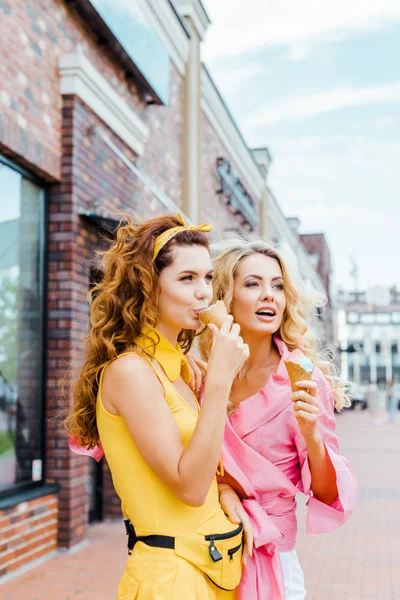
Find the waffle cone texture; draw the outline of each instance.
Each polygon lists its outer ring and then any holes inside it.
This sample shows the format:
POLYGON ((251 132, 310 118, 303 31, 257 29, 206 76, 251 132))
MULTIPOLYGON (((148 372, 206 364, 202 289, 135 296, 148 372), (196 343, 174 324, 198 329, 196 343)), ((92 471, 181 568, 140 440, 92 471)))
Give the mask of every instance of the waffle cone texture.
POLYGON ((299 389, 296 384, 300 381, 307 381, 311 380, 313 371, 306 371, 297 363, 289 361, 285 361, 285 365, 290 378, 291 386, 293 392, 298 391, 299 389))
POLYGON ((228 313, 225 305, 223 301, 219 300, 216 303, 205 309, 199 313, 199 318, 203 324, 207 326, 207 325, 211 323, 215 325, 220 328, 224 320, 228 313))

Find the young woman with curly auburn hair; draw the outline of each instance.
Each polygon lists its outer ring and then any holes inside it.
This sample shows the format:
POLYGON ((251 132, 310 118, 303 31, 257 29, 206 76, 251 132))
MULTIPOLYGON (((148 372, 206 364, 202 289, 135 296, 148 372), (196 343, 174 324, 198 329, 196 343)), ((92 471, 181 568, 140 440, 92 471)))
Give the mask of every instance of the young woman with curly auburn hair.
MULTIPOLYGON (((255 550, 245 566, 237 597, 244 600, 301 600, 305 598, 304 579, 295 549, 296 529, 296 495, 299 490, 309 495, 307 523, 307 532, 318 533, 333 530, 346 520, 352 511, 356 494, 356 483, 345 458, 340 456, 335 429, 334 406, 338 409, 348 405, 344 384, 337 375, 331 361, 319 351, 317 338, 309 324, 310 313, 323 303, 320 295, 312 294, 295 274, 290 272, 287 264, 277 249, 263 241, 249 242, 232 240, 219 246, 214 261, 214 300, 223 300, 234 321, 240 325, 242 338, 250 347, 250 356, 234 380, 230 395, 222 454, 225 475, 219 479, 222 490, 221 502, 226 514, 232 514, 241 501, 253 526, 255 550), (299 363, 312 379, 291 382, 286 365, 289 361, 297 370, 299 363)), ((207 330, 199 342, 205 359, 210 357, 211 339, 207 330)))
POLYGON ((195 333, 203 328, 197 314, 211 302, 213 271, 206 234, 212 226, 186 226, 181 216, 164 215, 138 225, 129 221, 118 229, 115 243, 103 254, 104 278, 92 291, 90 313, 91 329, 87 344, 87 356, 80 376, 73 388, 74 406, 66 424, 72 438, 71 447, 75 450, 99 455, 104 450, 111 471, 115 488, 121 499, 128 536, 129 557, 118 590, 118 600, 148 599, 233 599, 241 574, 242 539, 247 515, 239 506, 233 524, 220 508, 216 474, 221 450, 229 392, 232 381, 248 357, 248 348, 239 335, 239 327, 228 315, 220 330, 210 327, 213 339, 201 413, 197 399, 189 387, 190 373, 185 353, 190 349, 195 333), (239 523, 241 509, 244 523, 239 523))

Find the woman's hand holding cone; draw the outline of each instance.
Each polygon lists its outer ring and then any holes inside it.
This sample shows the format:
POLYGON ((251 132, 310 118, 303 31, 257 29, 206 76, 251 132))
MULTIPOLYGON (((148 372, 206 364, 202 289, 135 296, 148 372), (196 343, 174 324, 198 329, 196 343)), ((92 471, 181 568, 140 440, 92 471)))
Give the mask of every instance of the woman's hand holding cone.
POLYGON ((319 407, 317 397, 317 383, 311 380, 306 381, 300 381, 296 382, 296 387, 299 389, 291 394, 291 399, 294 403, 294 413, 299 425, 300 430, 305 440, 310 439, 314 439, 319 436, 317 426, 319 411, 319 407))

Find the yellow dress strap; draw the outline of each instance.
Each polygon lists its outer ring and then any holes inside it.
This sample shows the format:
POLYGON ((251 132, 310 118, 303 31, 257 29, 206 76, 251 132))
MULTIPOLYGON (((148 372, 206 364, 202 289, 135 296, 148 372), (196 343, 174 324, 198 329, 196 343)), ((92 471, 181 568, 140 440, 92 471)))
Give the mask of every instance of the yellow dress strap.
MULTIPOLYGON (((164 374, 160 366, 159 370, 155 365, 153 361, 147 356, 143 353, 140 353, 136 351, 127 351, 118 355, 114 360, 116 360, 121 357, 126 355, 133 354, 141 357, 147 361, 154 371, 164 389, 165 392, 167 392, 166 386, 172 385, 168 379, 164 374)), ((105 370, 109 363, 105 365, 101 372, 99 386, 100 389, 102 382, 103 374, 105 370)), ((154 362, 158 365, 157 361, 154 362)))

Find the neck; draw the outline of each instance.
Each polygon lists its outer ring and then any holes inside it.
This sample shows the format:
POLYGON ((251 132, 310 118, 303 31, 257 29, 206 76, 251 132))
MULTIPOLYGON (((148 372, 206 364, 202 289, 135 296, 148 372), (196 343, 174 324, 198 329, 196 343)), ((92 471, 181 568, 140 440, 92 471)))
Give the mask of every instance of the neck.
POLYGON ((273 336, 271 335, 260 336, 259 334, 255 334, 251 332, 242 331, 242 336, 245 343, 249 345, 250 354, 249 358, 246 362, 243 369, 244 373, 247 373, 248 371, 270 366, 276 359, 277 355, 277 351, 275 346, 273 343, 273 336))
POLYGON ((177 343, 178 337, 181 330, 160 320, 156 325, 156 329, 175 347, 177 343))

